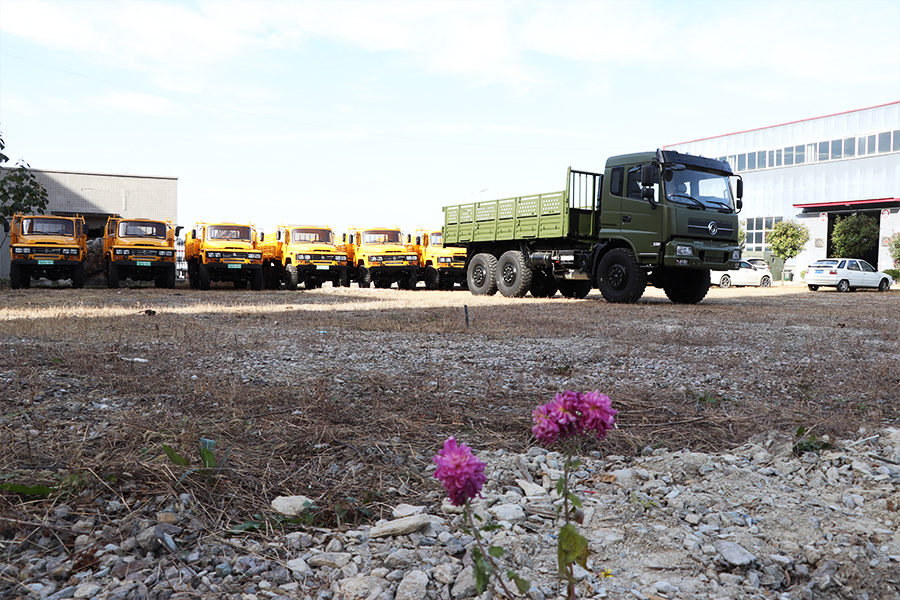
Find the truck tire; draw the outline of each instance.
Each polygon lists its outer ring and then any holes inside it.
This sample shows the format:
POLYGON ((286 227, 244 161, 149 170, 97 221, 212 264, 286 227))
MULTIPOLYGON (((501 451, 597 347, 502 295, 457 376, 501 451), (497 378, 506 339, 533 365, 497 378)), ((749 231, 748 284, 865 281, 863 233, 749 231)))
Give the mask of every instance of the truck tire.
POLYGON ((120 284, 120 278, 119 269, 118 265, 114 264, 113 262, 109 262, 107 266, 107 287, 110 289, 115 289, 119 288, 120 284))
POLYGON ((205 291, 210 289, 211 285, 211 275, 209 267, 205 264, 201 263, 197 265, 197 289, 205 291))
POLYGON ((298 275, 297 266, 290 264, 285 267, 284 276, 284 282, 286 290, 295 291, 298 287, 298 275))
POLYGON ((349 288, 350 286, 350 274, 349 269, 342 269, 339 273, 338 278, 338 282, 340 287, 344 287, 349 288))
POLYGON ((417 275, 415 271, 410 271, 408 274, 402 275, 398 278, 398 285, 399 289, 406 290, 413 290, 416 288, 417 280, 417 275))
POLYGON ((705 269, 689 270, 686 269, 669 278, 663 289, 666 295, 673 303, 680 304, 698 304, 707 294, 711 285, 710 279, 709 270, 705 269))
POLYGON ((532 280, 530 292, 533 297, 538 298, 552 298, 557 292, 559 288, 556 280, 551 274, 544 270, 540 269, 535 269, 532 273, 532 280))
POLYGON ((259 269, 255 269, 250 272, 250 287, 252 291, 261 291, 263 288, 263 273, 261 268, 259 269))
POLYGON ((233 281, 233 287, 236 289, 240 289, 242 290, 247 288, 248 281, 245 279, 236 279, 234 280, 233 281))
POLYGON ((372 279, 370 270, 360 265, 357 272, 357 283, 360 288, 369 288, 372 283, 372 279))
POLYGON ((164 281, 164 288, 169 289, 174 289, 176 284, 176 265, 172 264, 166 270, 164 281))
POLYGON ((79 289, 83 288, 84 284, 84 263, 79 263, 73 267, 71 281, 73 289, 79 289))
POLYGON ((590 282, 585 280, 564 280, 559 282, 559 290, 562 295, 567 298, 583 299, 589 294, 592 289, 590 282))
POLYGON ((506 297, 524 297, 530 289, 533 277, 531 269, 526 265, 523 253, 519 251, 506 251, 498 261, 496 269, 497 288, 506 297))
POLYGON ((496 277, 497 258, 490 254, 486 253, 479 253, 472 258, 469 264, 467 272, 467 284, 471 292, 475 295, 494 295, 498 289, 496 277))
POLYGON ((188 267, 187 271, 189 288, 192 289, 198 289, 198 284, 199 278, 197 266, 197 262, 193 259, 188 262, 188 267))
POLYGON ((598 265, 597 274, 598 287, 605 300, 611 303, 636 303, 644 293, 647 283, 647 272, 638 267, 633 251, 626 248, 614 248, 602 257, 598 265))
POLYGON ((425 268, 424 279, 426 285, 426 289, 431 290, 436 290, 441 289, 440 272, 432 266, 429 266, 425 268))
POLYGON ((28 272, 27 267, 13 262, 10 266, 10 288, 15 289, 25 288, 29 287, 26 282, 30 283, 30 275, 28 272))

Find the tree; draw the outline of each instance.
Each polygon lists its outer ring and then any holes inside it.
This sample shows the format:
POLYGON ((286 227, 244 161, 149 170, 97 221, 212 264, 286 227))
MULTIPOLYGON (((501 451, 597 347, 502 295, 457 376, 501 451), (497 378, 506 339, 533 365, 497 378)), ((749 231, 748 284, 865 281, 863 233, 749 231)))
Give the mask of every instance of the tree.
POLYGON ((772 232, 766 236, 766 240, 770 247, 773 254, 784 261, 794 258, 802 251, 809 239, 809 231, 807 226, 790 220, 782 220, 774 225, 772 232))
POLYGON ((843 258, 860 258, 869 250, 877 246, 879 235, 879 225, 876 219, 859 213, 856 213, 847 217, 836 219, 832 235, 833 256, 843 258))
POLYGON ((894 267, 900 268, 900 232, 893 234, 888 240, 888 249, 893 261, 894 267))
POLYGON ((31 171, 29 165, 22 160, 18 161, 14 169, 2 166, 10 160, 3 152, 5 144, 0 133, 0 167, 3 167, 0 171, 0 224, 5 230, 8 226, 10 218, 17 212, 28 213, 37 212, 43 214, 49 201, 48 194, 46 190, 31 171))

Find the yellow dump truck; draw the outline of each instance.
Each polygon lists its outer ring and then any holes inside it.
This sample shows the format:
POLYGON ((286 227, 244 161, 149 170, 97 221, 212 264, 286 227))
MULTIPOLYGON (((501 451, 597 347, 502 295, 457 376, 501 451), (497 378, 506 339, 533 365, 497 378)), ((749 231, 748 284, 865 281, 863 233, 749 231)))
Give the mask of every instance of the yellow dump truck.
POLYGON ((307 290, 321 287, 324 282, 329 281, 336 287, 349 287, 350 283, 347 258, 347 254, 335 246, 335 235, 332 229, 326 226, 280 225, 274 233, 266 234, 262 243, 264 284, 267 289, 279 289, 282 283, 289 290, 296 290, 301 282, 307 290))
POLYGON ((261 290, 263 286, 262 252, 259 247, 257 231, 252 224, 221 223, 211 223, 199 222, 185 235, 185 259, 188 264, 188 276, 190 288, 209 290, 212 281, 232 281, 235 288, 246 288, 248 281, 253 291, 261 290))
POLYGON ((87 251, 87 230, 84 219, 80 216, 24 215, 17 212, 9 225, 11 259, 10 270, 10 284, 13 289, 26 288, 30 287, 31 279, 42 277, 55 281, 65 279, 71 280, 72 288, 82 288, 84 283, 84 263, 87 251))
POLYGON ((418 256, 404 244, 403 235, 399 228, 378 227, 376 228, 350 228, 338 248, 347 255, 351 276, 361 288, 367 288, 373 284, 379 288, 390 288, 393 283, 397 283, 400 289, 413 289, 417 283, 418 256))
POLYGON ((415 232, 414 243, 407 247, 417 254, 419 267, 418 272, 419 279, 424 281, 427 289, 432 290, 444 289, 449 291, 457 283, 464 285, 466 281, 466 253, 464 249, 458 248, 447 248, 443 246, 441 229, 433 230, 420 229, 415 232))
POLYGON ((174 227, 171 222, 147 219, 127 219, 116 216, 108 219, 103 240, 103 252, 106 263, 107 287, 118 288, 122 279, 130 279, 134 281, 154 281, 156 288, 175 288, 176 275, 175 238, 181 228, 174 227))

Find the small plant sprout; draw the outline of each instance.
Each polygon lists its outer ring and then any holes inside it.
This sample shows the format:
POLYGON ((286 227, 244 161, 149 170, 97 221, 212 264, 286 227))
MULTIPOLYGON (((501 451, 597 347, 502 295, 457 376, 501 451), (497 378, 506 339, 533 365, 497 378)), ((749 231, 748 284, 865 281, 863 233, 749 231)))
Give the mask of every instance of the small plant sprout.
MULTIPOLYGON (((454 437, 450 437, 445 442, 442 449, 432 458, 438 467, 434 475, 443 485, 452 504, 463 507, 464 519, 467 524, 463 529, 474 536, 477 545, 473 548, 474 570, 477 591, 479 595, 485 591, 492 575, 497 575, 497 581, 505 597, 511 600, 515 597, 509 590, 499 575, 495 559, 499 559, 505 551, 502 547, 492 546, 485 549, 481 532, 496 530, 500 525, 485 525, 479 528, 475 524, 475 518, 479 518, 472 509, 470 500, 479 495, 486 480, 484 472, 485 464, 472 454, 471 449, 464 444, 458 444, 454 437)), ((506 574, 508 579, 514 582, 520 594, 526 593, 530 588, 530 583, 509 569, 506 574)))
POLYGON ((593 433, 597 439, 603 439, 608 431, 615 427, 616 410, 612 409, 610 397, 595 390, 591 392, 566 391, 555 395, 554 401, 534 409, 532 433, 542 444, 551 445, 559 441, 565 443, 566 459, 563 473, 557 482, 556 489, 563 502, 562 511, 565 520, 558 537, 558 566, 559 576, 566 579, 569 600, 575 599, 575 586, 574 567, 576 563, 586 569, 589 552, 587 539, 577 531, 573 521, 583 523, 582 501, 569 488, 569 472, 580 467, 581 463, 573 458, 575 437, 593 433))

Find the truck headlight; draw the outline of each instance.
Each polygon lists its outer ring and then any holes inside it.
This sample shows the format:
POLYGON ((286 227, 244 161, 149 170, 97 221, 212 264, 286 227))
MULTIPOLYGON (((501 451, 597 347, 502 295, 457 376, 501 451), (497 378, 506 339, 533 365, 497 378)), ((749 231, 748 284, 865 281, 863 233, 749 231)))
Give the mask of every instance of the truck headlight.
POLYGON ((732 251, 732 260, 736 261, 741 259, 741 249, 737 249, 732 251))
POLYGON ((336 255, 334 259, 340 262, 346 262, 347 260, 347 256, 345 255, 336 255))
POLYGON ((370 262, 380 262, 383 260, 381 256, 370 256, 369 259, 370 262))
POLYGON ((450 263, 452 262, 452 258, 450 257, 438 257, 438 262, 443 264, 450 263))
POLYGON ((221 252, 208 252, 207 254, 207 258, 221 258, 222 255, 221 252))
POLYGON ((690 246, 676 246, 676 256, 692 256, 693 252, 693 248, 690 246))
POLYGON ((23 254, 27 253, 27 249, 25 248, 18 247, 14 248, 14 253, 17 254, 23 254))
POLYGON ((116 248, 113 252, 117 255, 129 255, 130 253, 130 249, 116 248))
POLYGON ((406 258, 407 261, 417 261, 417 255, 410 255, 406 256, 406 258))
POLYGON ((259 253, 248 253, 248 255, 247 255, 249 259, 254 260, 261 259, 262 255, 259 253))

